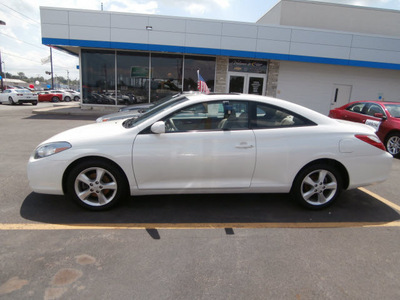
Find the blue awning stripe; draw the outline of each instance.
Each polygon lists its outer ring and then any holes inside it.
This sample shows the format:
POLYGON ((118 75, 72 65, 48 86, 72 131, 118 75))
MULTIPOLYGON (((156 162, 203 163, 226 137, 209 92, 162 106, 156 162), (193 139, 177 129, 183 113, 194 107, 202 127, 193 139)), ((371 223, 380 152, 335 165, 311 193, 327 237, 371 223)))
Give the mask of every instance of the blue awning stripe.
POLYGON ((221 49, 194 47, 163 45, 149 44, 116 42, 98 41, 64 39, 48 38, 42 38, 42 43, 46 45, 59 46, 67 46, 88 47, 93 48, 130 50, 149 51, 164 52, 188 54, 197 54, 219 56, 226 56, 246 58, 280 60, 316 63, 362 67, 389 69, 400 70, 400 64, 387 63, 379 62, 344 59, 340 59, 324 57, 307 56, 287 54, 260 52, 221 49))

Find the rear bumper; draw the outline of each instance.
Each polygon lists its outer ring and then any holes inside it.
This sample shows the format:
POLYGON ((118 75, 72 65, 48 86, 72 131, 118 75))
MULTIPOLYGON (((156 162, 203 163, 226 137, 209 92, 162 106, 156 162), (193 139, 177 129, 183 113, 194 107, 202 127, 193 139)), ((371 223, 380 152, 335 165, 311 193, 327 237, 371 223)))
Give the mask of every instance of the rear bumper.
POLYGON ((348 168, 349 178, 350 180, 348 189, 351 189, 363 186, 365 186, 384 181, 389 177, 391 170, 393 161, 393 157, 388 153, 382 150, 382 154, 378 156, 363 156, 355 158, 355 157, 352 158, 353 162, 351 164, 347 164, 348 168))

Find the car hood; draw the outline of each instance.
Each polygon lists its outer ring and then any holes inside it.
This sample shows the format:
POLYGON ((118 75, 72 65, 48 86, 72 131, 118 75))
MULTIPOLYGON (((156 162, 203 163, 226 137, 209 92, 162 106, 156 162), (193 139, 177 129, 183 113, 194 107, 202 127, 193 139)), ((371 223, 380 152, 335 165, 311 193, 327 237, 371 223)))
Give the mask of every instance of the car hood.
POLYGON ((40 144, 47 144, 45 143, 64 141, 69 142, 73 146, 91 145, 102 144, 116 144, 125 143, 125 136, 130 142, 133 141, 137 130, 134 128, 126 128, 122 126, 123 120, 119 120, 117 121, 113 121, 101 123, 95 123, 87 125, 74 128, 60 133, 50 138, 42 143, 40 144))
POLYGON ((126 111, 118 112, 106 115, 103 116, 96 119, 96 122, 104 122, 108 121, 124 119, 131 118, 135 118, 139 117, 142 113, 138 110, 134 110, 132 111, 126 111))

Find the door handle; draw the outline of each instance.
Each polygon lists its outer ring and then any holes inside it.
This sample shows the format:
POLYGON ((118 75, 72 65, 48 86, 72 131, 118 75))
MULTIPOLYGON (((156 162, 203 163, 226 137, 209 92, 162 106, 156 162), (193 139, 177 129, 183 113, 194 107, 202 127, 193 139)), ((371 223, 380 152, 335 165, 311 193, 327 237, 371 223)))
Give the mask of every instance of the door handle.
POLYGON ((254 145, 249 144, 245 142, 244 142, 240 143, 241 144, 235 146, 235 148, 240 149, 249 149, 254 148, 254 145))

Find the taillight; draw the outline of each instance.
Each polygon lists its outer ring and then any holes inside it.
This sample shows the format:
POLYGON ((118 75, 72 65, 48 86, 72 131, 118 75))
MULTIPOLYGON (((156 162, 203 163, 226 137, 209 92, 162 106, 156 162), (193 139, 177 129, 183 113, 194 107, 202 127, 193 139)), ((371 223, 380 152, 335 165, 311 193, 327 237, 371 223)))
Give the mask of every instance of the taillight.
POLYGON ((17 94, 17 96, 23 96, 23 94, 17 94))
POLYGON ((372 135, 363 135, 359 134, 354 136, 361 140, 384 151, 386 151, 385 147, 381 141, 376 136, 372 135))

